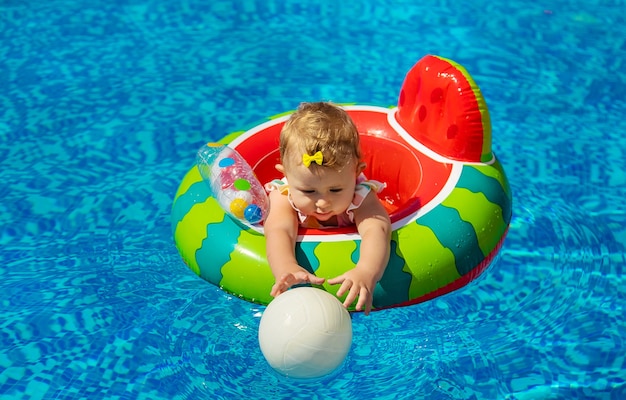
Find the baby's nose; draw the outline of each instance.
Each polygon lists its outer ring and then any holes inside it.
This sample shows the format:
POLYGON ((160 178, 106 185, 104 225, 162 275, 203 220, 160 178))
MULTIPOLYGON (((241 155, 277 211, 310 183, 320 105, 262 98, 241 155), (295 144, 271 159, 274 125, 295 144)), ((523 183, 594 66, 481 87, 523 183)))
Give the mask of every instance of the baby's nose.
POLYGON ((328 201, 324 198, 319 198, 316 203, 316 206, 319 208, 324 208, 326 207, 331 203, 328 201))

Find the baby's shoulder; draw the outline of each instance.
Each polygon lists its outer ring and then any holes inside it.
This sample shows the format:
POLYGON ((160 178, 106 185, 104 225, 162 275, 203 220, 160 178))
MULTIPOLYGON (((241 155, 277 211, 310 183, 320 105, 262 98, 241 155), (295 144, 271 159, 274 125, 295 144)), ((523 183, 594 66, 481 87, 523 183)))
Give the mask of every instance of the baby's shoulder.
POLYGON ((287 194, 289 190, 289 186, 286 178, 283 178, 279 179, 275 179, 265 184, 264 187, 267 192, 270 193, 273 191, 277 191, 279 193, 283 194, 287 194))

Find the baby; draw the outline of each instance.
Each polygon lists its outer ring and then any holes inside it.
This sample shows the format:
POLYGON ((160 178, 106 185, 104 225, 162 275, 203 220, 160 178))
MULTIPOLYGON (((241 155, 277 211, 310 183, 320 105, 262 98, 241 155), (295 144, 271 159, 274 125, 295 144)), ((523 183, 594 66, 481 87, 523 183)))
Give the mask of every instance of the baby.
POLYGON ((271 290, 271 295, 276 297, 294 285, 303 283, 322 284, 325 280, 312 274, 296 263, 295 248, 299 226, 319 228, 344 226, 355 224, 361 238, 360 255, 357 265, 346 273, 328 280, 331 285, 342 284, 336 294, 342 296, 348 292, 343 305, 348 308, 357 298, 356 311, 364 310, 366 315, 371 311, 374 287, 383 274, 389 259, 391 228, 389 216, 376 195, 385 185, 375 181, 368 181, 362 172, 366 165, 361 161, 359 137, 355 124, 342 108, 327 102, 303 103, 284 125, 280 135, 280 163, 275 167, 285 178, 267 183, 264 188, 269 192, 270 206, 265 225, 266 244, 268 261, 276 281, 271 290))

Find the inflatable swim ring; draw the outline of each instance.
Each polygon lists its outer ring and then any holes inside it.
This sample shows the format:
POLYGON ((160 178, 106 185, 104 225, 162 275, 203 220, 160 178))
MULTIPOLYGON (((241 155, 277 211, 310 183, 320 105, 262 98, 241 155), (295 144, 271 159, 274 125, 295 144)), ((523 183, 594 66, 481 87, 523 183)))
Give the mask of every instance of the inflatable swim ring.
MULTIPOLYGON (((497 253, 506 235, 511 217, 512 196, 504 170, 491 150, 491 128, 489 114, 480 90, 465 69, 451 60, 435 56, 424 56, 407 74, 399 95, 398 106, 392 108, 352 105, 344 106, 360 131, 367 177, 388 183, 387 188, 378 194, 390 215, 393 229, 390 260, 382 278, 375 288, 373 306, 378 309, 419 303, 461 288, 481 274, 497 253)), ((256 303, 267 304, 273 299, 269 294, 274 280, 267 261, 262 224, 254 225, 227 212, 204 180, 198 167, 193 166, 183 179, 175 196, 172 209, 172 228, 176 246, 188 267, 203 278, 227 292, 256 303)), ((355 266, 359 254, 360 238, 354 227, 319 230, 300 228, 296 254, 299 264, 319 276, 327 278, 336 276, 355 266)), ((279 115, 244 132, 236 132, 223 138, 220 143, 227 144, 245 159, 262 184, 280 176, 273 166, 278 162, 278 139, 280 130, 289 115, 279 115)), ((338 287, 324 284, 323 289, 335 294, 338 287)))

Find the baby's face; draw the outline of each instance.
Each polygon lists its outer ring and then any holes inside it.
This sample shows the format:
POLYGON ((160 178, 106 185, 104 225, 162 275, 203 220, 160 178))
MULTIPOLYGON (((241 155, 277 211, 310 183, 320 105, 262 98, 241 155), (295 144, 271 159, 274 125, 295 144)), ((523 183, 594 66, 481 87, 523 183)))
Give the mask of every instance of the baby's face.
POLYGON ((285 174, 289 183, 291 198, 294 206, 306 215, 313 216, 319 221, 327 221, 334 216, 345 212, 352 201, 355 189, 357 173, 357 162, 351 162, 339 171, 328 167, 306 167, 302 164, 291 167, 285 174))

